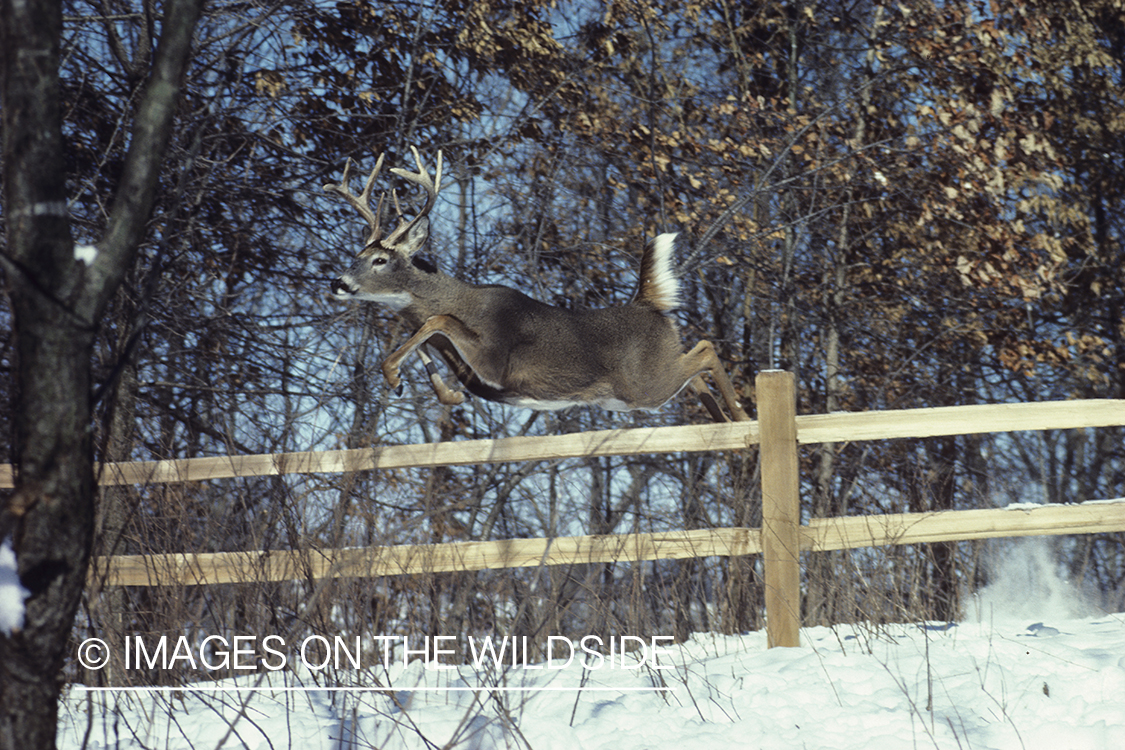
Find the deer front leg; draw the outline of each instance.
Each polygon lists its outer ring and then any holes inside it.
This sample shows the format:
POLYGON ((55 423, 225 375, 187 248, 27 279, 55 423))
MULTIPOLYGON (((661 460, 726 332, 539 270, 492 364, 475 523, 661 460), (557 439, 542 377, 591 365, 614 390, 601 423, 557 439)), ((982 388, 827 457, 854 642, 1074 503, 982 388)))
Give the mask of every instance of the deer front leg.
POLYGON ((423 363, 432 386, 441 403, 449 405, 458 405, 464 402, 465 398, 464 394, 450 389, 444 382, 436 365, 427 352, 425 346, 418 351, 423 363))
MULTIPOLYGON (((398 388, 401 382, 399 374, 401 365, 405 358, 425 344, 431 336, 438 334, 444 335, 457 347, 458 341, 475 338, 475 334, 456 318, 444 315, 429 318, 411 337, 404 345, 390 355, 382 364, 383 375, 392 389, 398 388)), ((461 405, 464 401, 464 394, 452 390, 444 383, 433 361, 424 350, 420 350, 419 355, 423 361, 432 386, 440 402, 447 405, 461 405)))

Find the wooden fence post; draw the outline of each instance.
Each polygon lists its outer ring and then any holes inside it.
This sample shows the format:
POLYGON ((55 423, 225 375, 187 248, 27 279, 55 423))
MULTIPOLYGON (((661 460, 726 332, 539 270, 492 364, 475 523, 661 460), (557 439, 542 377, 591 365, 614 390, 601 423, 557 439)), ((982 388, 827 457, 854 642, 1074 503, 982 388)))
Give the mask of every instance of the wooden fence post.
POLYGON ((800 602, 799 524, 800 516, 797 441, 795 376, 789 372, 774 370, 760 372, 756 379, 757 402, 760 431, 760 451, 763 513, 762 540, 768 647, 799 647, 800 602))

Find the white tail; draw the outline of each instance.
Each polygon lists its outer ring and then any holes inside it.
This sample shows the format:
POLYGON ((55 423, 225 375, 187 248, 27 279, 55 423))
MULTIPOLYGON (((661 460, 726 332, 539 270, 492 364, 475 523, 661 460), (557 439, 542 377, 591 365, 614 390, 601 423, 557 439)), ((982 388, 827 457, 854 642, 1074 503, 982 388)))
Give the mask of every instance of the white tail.
POLYGON ((440 402, 452 405, 463 403, 463 394, 448 388, 425 349, 436 351, 468 392, 485 399, 539 410, 554 410, 587 403, 611 410, 656 410, 690 384, 716 421, 727 421, 701 376, 709 371, 735 421, 748 419, 710 341, 702 341, 684 355, 677 326, 669 314, 679 304, 679 281, 671 267, 676 234, 660 234, 645 247, 636 294, 627 305, 602 309, 570 310, 550 306, 502 285, 469 285, 414 257, 428 237, 428 215, 435 203, 441 180, 441 152, 437 159, 436 179, 431 179, 415 148, 411 148, 419 171, 390 170, 427 191, 427 203, 411 221, 403 221, 385 238, 381 238, 382 197, 374 212, 370 206, 371 190, 383 160, 381 155, 359 197, 348 189, 349 160, 340 183, 324 187, 349 202, 367 222, 371 233, 353 265, 331 285, 337 299, 377 301, 397 311, 415 331, 408 341, 385 360, 381 368, 392 389, 400 385, 399 367, 417 349, 440 402))

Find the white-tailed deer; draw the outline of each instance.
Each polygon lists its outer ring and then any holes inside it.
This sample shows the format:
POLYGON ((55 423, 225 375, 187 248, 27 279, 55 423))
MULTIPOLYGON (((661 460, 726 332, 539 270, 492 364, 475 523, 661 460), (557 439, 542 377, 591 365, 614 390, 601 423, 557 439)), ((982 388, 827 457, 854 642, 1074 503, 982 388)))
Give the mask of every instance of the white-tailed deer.
POLYGON ((700 376, 709 371, 735 421, 748 419, 710 341, 703 341, 684 354, 677 326, 670 314, 678 305, 679 282, 670 265, 676 234, 661 234, 648 244, 642 256, 637 291, 629 304, 602 309, 570 310, 551 306, 502 285, 471 285, 448 275, 415 256, 428 238, 428 214, 434 206, 441 186, 442 156, 438 152, 435 178, 430 176, 413 146, 412 150, 419 171, 390 170, 424 189, 428 198, 419 213, 383 237, 380 228, 383 198, 373 211, 370 203, 372 188, 384 160, 381 155, 358 197, 348 188, 350 159, 340 182, 324 188, 344 198, 366 221, 370 230, 364 247, 351 267, 331 285, 336 299, 374 301, 395 309, 416 332, 382 363, 382 370, 391 388, 400 387, 399 366, 417 349, 441 404, 462 404, 465 395, 446 386, 425 348, 437 351, 468 392, 485 399, 540 410, 555 410, 579 404, 593 404, 609 410, 656 410, 690 384, 716 422, 727 420, 700 376))

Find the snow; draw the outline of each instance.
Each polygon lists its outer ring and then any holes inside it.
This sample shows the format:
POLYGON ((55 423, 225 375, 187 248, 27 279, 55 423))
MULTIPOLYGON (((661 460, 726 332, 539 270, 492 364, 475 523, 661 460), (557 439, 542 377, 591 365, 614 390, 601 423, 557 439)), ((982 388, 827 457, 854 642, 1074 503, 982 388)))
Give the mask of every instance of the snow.
POLYGON ((76 244, 74 250, 74 255, 75 259, 85 263, 86 266, 91 266, 95 261, 99 252, 95 245, 80 244, 76 244))
POLYGON ((29 592, 20 584, 15 553, 6 539, 0 544, 0 631, 9 636, 13 631, 22 628, 24 619, 24 600, 29 596, 29 592))
POLYGON ((59 748, 83 748, 425 748, 429 747, 642 750, 716 750, 720 748, 879 750, 938 748, 1089 750, 1125 748, 1125 614, 1098 612, 1068 582, 1059 579, 1045 540, 1020 540, 1001 558, 992 584, 971 598, 962 623, 860 624, 804 628, 799 648, 767 649, 764 632, 730 636, 698 633, 683 645, 659 641, 659 670, 650 657, 639 667, 630 659, 583 670, 581 654, 564 667, 565 658, 537 665, 507 658, 497 667, 377 660, 363 669, 327 673, 295 668, 159 691, 96 692, 73 685, 66 690, 60 714, 59 748))
MULTIPOLYGON (((206 684, 226 692, 96 693, 71 688, 63 704, 59 748, 79 748, 87 729, 87 700, 97 708, 87 748, 203 748, 349 747, 420 748, 447 745, 466 748, 529 747, 543 750, 672 748, 676 750, 833 748, 841 750, 879 748, 1125 748, 1125 615, 1106 615, 1042 624, 1017 622, 820 627, 803 630, 801 648, 767 650, 763 633, 734 636, 699 635, 674 650, 674 669, 599 672, 508 669, 502 674, 428 669, 419 661, 390 675, 394 693, 317 691, 314 679, 290 680, 291 691, 261 691, 265 685, 283 686, 281 673, 206 684)), ((372 684, 369 676, 351 675, 352 685, 372 684)))

